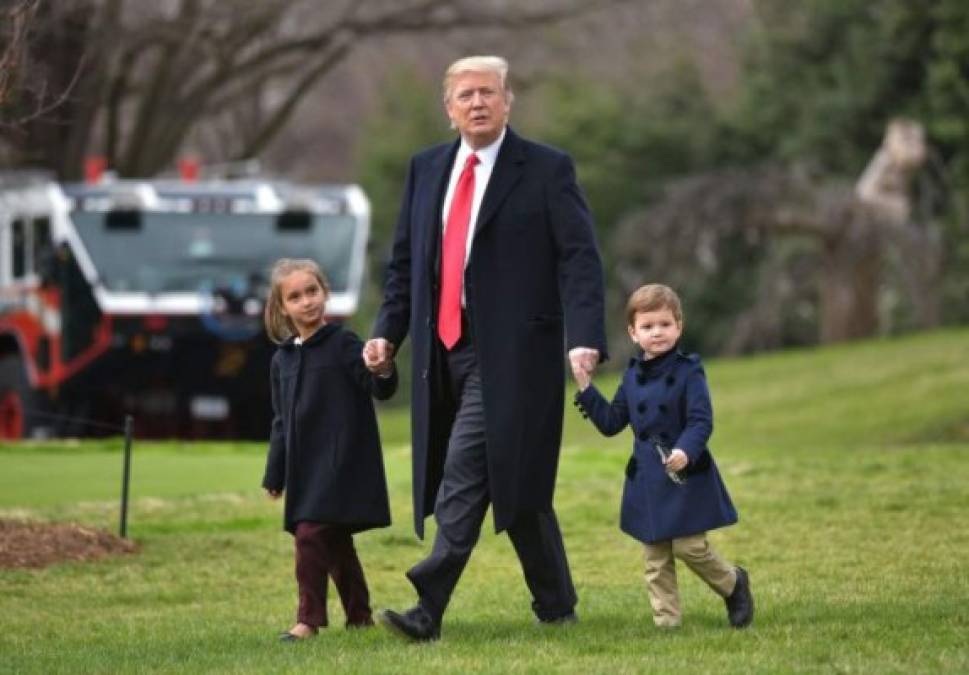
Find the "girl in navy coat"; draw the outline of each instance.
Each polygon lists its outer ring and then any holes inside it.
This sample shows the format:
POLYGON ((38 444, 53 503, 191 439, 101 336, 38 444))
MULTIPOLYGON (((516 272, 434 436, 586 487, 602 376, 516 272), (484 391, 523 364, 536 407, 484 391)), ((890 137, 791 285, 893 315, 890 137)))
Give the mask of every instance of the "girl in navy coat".
POLYGON ((725 600, 730 625, 740 628, 749 624, 754 616, 747 572, 722 560, 710 546, 705 531, 736 523, 738 517, 707 445, 712 429, 712 408, 704 372, 698 356, 682 354, 676 347, 684 326, 680 298, 668 287, 656 284, 643 286, 632 294, 626 306, 629 337, 643 350, 642 358, 632 359, 615 396, 610 404, 591 382, 589 374, 580 368, 573 371, 580 390, 575 400, 584 417, 590 418, 603 435, 613 436, 630 424, 634 433, 634 452, 627 465, 621 512, 621 530, 644 543, 646 554, 646 576, 655 625, 662 627, 679 627, 681 617, 674 558, 679 558, 725 600))
POLYGON ((267 334, 280 345, 270 364, 273 419, 263 486, 273 500, 285 493, 284 528, 295 537, 295 568, 299 601, 295 626, 280 636, 286 642, 311 637, 327 624, 326 599, 328 578, 332 578, 340 596, 348 627, 373 625, 367 584, 351 538, 354 532, 390 525, 390 512, 377 423, 371 398, 386 399, 393 395, 398 381, 392 363, 380 373, 370 373, 363 361, 363 344, 355 334, 323 319, 329 287, 317 264, 310 260, 281 259, 273 268, 265 316, 267 334))

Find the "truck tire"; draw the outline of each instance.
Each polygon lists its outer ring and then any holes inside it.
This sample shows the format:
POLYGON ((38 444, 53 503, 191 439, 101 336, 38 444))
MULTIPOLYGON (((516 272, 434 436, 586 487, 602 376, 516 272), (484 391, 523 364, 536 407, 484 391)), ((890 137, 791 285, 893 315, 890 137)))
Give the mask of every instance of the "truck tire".
POLYGON ((42 397, 31 389, 22 359, 16 354, 0 355, 0 440, 7 440, 33 437, 44 428, 43 420, 38 418, 37 413, 43 413, 41 407, 42 397))

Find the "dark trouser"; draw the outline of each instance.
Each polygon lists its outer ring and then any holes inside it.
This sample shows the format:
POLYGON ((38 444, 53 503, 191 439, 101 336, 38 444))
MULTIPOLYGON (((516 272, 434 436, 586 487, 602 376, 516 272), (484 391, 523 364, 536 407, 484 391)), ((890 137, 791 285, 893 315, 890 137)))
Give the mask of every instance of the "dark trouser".
POLYGON ((369 603, 369 592, 361 565, 354 547, 350 531, 344 527, 300 520, 296 525, 295 540, 295 570, 299 600, 297 621, 314 627, 327 626, 328 622, 326 605, 328 578, 332 577, 339 594, 346 616, 347 626, 373 625, 372 615, 369 603))
MULTIPOLYGON (((435 503, 436 534, 431 554, 406 573, 419 595, 421 605, 436 621, 440 622, 451 595, 477 541, 490 499, 485 436, 485 422, 482 385, 473 346, 463 338, 446 357, 450 383, 457 405, 457 413, 450 435, 443 475, 435 503)), ((508 532, 521 564, 526 582, 533 596, 532 609, 540 619, 553 619, 571 612, 577 601, 569 570, 561 534, 554 512, 551 508, 546 512, 521 513, 508 532)))

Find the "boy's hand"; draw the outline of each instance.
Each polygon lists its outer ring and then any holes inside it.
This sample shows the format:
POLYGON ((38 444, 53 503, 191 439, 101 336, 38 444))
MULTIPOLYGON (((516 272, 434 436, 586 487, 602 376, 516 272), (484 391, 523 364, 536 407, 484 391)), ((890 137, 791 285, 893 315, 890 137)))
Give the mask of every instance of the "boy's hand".
POLYGON ((281 496, 282 492, 281 490, 274 490, 266 489, 266 493, 268 497, 272 500, 277 500, 281 496))
POLYGON ((670 454, 665 463, 667 469, 675 472, 679 472, 686 467, 689 461, 688 457, 682 449, 676 448, 670 454))
POLYGON ((580 390, 583 391, 590 386, 592 379, 588 371, 584 368, 573 364, 572 369, 573 376, 580 390))

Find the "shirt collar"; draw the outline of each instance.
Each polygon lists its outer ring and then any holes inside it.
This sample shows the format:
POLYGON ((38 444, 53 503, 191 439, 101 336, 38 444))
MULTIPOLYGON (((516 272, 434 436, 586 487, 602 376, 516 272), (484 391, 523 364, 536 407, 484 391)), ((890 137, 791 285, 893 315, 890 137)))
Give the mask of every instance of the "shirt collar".
POLYGON ((477 155, 480 165, 489 169, 493 168, 502 143, 506 135, 507 130, 507 126, 502 129, 500 136, 491 144, 477 150, 472 149, 462 137, 455 161, 455 166, 463 167, 468 156, 473 153, 477 155))

